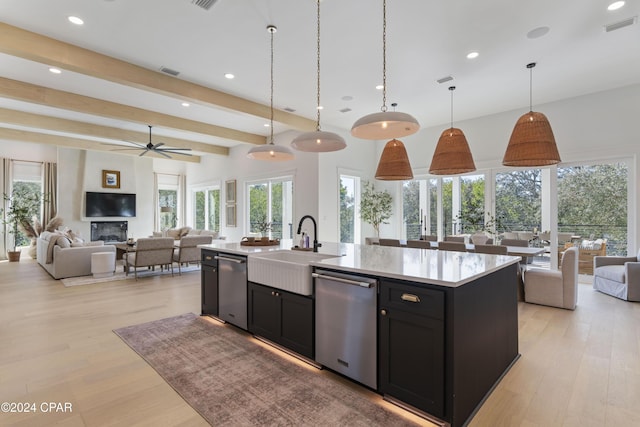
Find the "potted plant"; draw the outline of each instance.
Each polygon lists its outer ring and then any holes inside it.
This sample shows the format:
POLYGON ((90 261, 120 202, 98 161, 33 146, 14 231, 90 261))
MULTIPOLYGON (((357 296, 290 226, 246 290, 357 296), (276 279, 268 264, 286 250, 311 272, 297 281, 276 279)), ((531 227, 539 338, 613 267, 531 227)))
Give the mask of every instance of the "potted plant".
POLYGON ((23 223, 29 223, 29 219, 35 211, 39 210, 42 201, 42 197, 40 193, 35 193, 24 187, 15 187, 10 195, 4 194, 6 209, 2 211, 3 222, 9 229, 13 236, 13 251, 7 251, 7 255, 10 261, 19 261, 21 252, 17 247, 23 243, 27 243, 24 237, 19 232, 23 223))
POLYGON ((382 191, 376 191, 374 185, 366 180, 363 185, 363 190, 361 195, 360 208, 360 218, 366 222, 371 224, 376 232, 376 237, 380 237, 380 224, 388 224, 387 220, 392 216, 392 197, 386 190, 382 191))

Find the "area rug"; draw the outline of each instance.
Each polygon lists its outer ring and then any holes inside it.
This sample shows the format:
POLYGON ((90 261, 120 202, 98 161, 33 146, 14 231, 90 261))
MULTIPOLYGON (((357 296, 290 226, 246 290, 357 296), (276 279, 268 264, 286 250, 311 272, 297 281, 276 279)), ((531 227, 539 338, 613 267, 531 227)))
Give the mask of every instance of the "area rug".
MULTIPOLYGON (((61 281, 64 285, 66 287, 95 284, 100 283, 127 280, 135 280, 134 272, 130 272, 128 276, 124 273, 122 266, 116 266, 116 271, 113 276, 98 278, 94 278, 92 275, 66 278, 61 279, 61 281)), ((171 270, 164 269, 162 271, 157 268, 154 270, 147 270, 140 268, 137 275, 139 280, 147 277, 160 276, 171 276, 171 270)), ((181 267, 182 274, 200 270, 200 266, 192 265, 187 267, 181 267)), ((174 277, 179 277, 177 266, 174 270, 174 277)))
POLYGON ((244 333, 230 326, 213 324, 208 320, 190 313, 179 316, 114 330, 119 337, 143 358, 198 412, 213 426, 411 426, 415 424, 386 409, 345 385, 317 371, 300 366, 258 345, 244 333))

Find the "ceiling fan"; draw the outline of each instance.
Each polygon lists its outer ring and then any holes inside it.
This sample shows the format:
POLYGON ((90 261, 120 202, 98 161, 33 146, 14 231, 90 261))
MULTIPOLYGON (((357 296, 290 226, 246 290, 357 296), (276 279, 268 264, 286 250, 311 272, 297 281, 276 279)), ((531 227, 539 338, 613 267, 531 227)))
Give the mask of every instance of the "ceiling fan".
POLYGON ((192 150, 189 148, 176 148, 164 147, 165 144, 161 142, 156 144, 152 144, 152 126, 148 124, 149 130, 149 141, 146 145, 131 141, 124 141, 134 145, 135 145, 135 148, 129 148, 115 149, 116 151, 121 150, 143 150, 138 156, 143 156, 149 152, 154 152, 158 154, 167 158, 171 158, 170 154, 178 154, 187 156, 191 156, 191 154, 185 152, 192 150))

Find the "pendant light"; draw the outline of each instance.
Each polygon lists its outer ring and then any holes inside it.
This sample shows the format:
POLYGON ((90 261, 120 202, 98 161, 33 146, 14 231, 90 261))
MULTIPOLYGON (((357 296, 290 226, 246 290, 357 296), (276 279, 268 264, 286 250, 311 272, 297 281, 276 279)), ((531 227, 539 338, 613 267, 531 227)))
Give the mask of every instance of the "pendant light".
POLYGON ((304 133, 294 138, 291 144, 296 150, 308 152, 329 152, 336 151, 346 148, 346 141, 340 136, 331 132, 322 131, 320 125, 320 113, 321 109, 320 96, 320 0, 316 0, 317 8, 317 38, 316 42, 317 53, 316 57, 317 63, 317 89, 316 93, 317 109, 317 114, 316 131, 304 133))
POLYGON ((387 89, 386 78, 386 0, 383 0, 383 89, 383 103, 381 108, 381 112, 369 114, 356 121, 352 127, 351 134, 355 137, 364 139, 375 140, 395 138, 411 135, 417 132, 420 126, 416 119, 407 113, 392 111, 387 111, 386 100, 386 93, 387 89))
POLYGON ((273 34, 278 30, 274 25, 267 26, 267 30, 270 34, 270 120, 270 142, 267 144, 255 146, 251 148, 247 154, 247 157, 258 160, 275 161, 286 161, 294 159, 294 155, 291 149, 285 146, 275 145, 274 142, 273 119, 274 115, 273 99, 274 87, 274 74, 273 70, 274 59, 273 34))
POLYGON ((451 127, 442 132, 437 144, 432 160, 429 172, 435 175, 449 175, 460 174, 475 171, 476 169, 468 143, 462 130, 453 127, 453 91, 457 88, 452 85, 449 89, 451 96, 451 127))
POLYGON ((530 71, 530 111, 519 118, 514 128, 503 159, 503 165, 520 167, 543 166, 554 165, 561 161, 552 130, 548 120, 544 114, 532 111, 532 70, 536 65, 536 63, 531 63, 526 66, 530 71))

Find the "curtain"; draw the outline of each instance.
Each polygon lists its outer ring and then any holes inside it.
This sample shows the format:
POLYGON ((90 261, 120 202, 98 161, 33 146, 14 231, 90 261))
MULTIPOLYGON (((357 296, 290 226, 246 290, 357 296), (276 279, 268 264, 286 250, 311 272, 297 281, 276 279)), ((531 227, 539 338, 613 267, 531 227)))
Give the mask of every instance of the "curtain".
MULTIPOLYGON (((2 194, 2 196, 11 194, 11 160, 3 157, 0 166, 0 183, 2 194)), ((0 259, 6 260, 7 258, 6 252, 9 246, 7 227, 4 223, 5 215, 7 204, 3 196, 2 198, 0 206, 2 209, 2 222, 1 226, 2 234, 2 238, 0 242, 0 259)))
POLYGON ((153 177, 154 175, 154 186, 153 207, 154 205, 153 212, 153 217, 154 223, 153 230, 160 231, 159 207, 159 191, 158 178, 158 174, 154 172, 153 177))
POLYGON ((187 226, 186 215, 186 175, 180 174, 178 177, 178 190, 179 204, 178 202, 179 210, 179 219, 182 226, 187 226))
POLYGON ((43 173, 44 177, 43 182, 43 192, 45 196, 45 202, 43 208, 43 214, 42 223, 44 227, 50 220, 56 216, 57 212, 57 163, 45 162, 43 165, 43 173))

